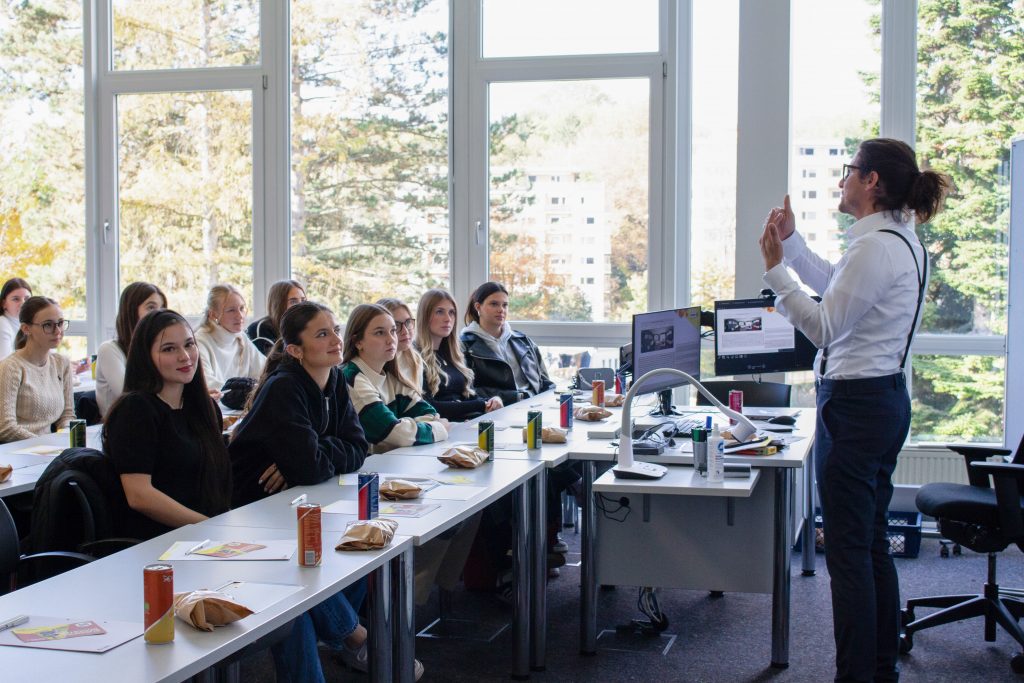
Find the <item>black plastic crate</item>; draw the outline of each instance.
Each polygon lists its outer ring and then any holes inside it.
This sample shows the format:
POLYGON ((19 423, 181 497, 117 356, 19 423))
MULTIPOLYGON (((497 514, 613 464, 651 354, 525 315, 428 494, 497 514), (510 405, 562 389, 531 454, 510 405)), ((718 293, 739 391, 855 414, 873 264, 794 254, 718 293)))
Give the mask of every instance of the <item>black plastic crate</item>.
MULTIPOLYGON (((920 512, 909 512, 890 510, 888 514, 888 520, 887 534, 891 553, 894 557, 917 558, 920 548, 922 524, 922 516, 920 512)), ((824 534, 820 509, 815 509, 815 552, 824 552, 824 534)), ((803 535, 794 547, 797 552, 801 550, 803 535)))

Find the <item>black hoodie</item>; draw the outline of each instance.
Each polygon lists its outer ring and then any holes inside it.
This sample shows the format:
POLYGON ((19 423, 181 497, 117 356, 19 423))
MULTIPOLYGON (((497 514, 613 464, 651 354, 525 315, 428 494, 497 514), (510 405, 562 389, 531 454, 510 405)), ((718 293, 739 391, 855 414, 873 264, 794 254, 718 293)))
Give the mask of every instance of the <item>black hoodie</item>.
POLYGON ((318 484, 337 474, 356 471, 361 467, 370 447, 349 397, 347 385, 338 368, 333 368, 322 392, 307 372, 295 362, 285 361, 259 387, 252 408, 237 426, 229 447, 233 472, 233 506, 237 507, 267 496, 258 479, 273 462, 289 486, 318 484))

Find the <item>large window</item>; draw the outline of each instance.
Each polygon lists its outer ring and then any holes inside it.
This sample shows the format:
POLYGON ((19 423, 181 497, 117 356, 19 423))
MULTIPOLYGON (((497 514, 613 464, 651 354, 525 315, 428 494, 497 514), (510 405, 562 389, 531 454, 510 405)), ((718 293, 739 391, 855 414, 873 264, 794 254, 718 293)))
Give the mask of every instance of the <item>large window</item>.
POLYGON ((390 295, 404 298, 414 307, 424 289, 449 285, 448 166, 448 3, 444 0, 410 2, 405 0, 328 2, 297 0, 291 3, 291 154, 292 182, 291 240, 293 274, 307 285, 310 296, 330 304, 343 317, 355 305, 390 295))

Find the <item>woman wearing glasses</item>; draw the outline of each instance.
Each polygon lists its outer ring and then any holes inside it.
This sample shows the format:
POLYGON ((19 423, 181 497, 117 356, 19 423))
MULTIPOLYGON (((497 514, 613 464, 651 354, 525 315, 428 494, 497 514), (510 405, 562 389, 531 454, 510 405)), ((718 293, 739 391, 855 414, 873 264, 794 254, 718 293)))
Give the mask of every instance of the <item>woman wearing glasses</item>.
POLYGON ((400 373, 414 385, 421 394, 423 389, 423 359, 413 344, 416 333, 416 320, 412 315, 410 308, 401 300, 396 298, 383 298, 375 302, 390 312, 395 321, 397 336, 397 348, 395 361, 400 373))
POLYGON ((0 442, 10 442, 49 433, 55 429, 66 427, 74 416, 73 403, 73 383, 71 363, 65 356, 51 352, 61 343, 68 325, 57 302, 47 297, 33 296, 26 300, 19 313, 20 327, 15 341, 16 351, 0 362, 0 442))
POLYGON ((5 358, 15 351, 15 338, 20 327, 19 315, 22 306, 27 299, 32 296, 32 290, 28 283, 20 278, 11 278, 5 282, 0 293, 0 305, 3 314, 0 318, 0 359, 5 358))

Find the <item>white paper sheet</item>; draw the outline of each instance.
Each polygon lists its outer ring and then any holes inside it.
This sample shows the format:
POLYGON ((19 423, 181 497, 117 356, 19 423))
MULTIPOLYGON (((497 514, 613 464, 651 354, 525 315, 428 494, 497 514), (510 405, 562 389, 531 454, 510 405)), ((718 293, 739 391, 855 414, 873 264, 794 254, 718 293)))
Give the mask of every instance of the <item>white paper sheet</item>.
POLYGON ((321 508, 321 512, 325 514, 338 514, 355 515, 358 513, 357 502, 356 500, 340 500, 321 508))
POLYGON ((40 445, 31 446, 13 451, 11 452, 20 454, 46 456, 56 456, 63 452, 68 446, 58 446, 46 444, 38 444, 40 445))

